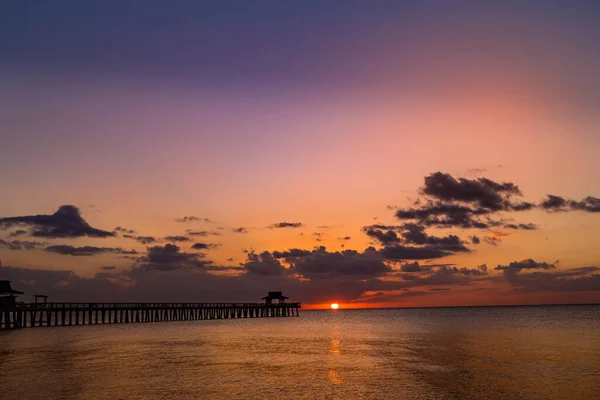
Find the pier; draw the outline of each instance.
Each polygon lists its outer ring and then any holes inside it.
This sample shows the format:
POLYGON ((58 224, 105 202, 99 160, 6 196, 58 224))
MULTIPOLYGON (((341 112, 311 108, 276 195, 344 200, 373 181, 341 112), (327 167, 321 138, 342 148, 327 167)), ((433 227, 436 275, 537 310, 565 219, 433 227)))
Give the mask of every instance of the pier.
POLYGON ((16 329, 30 327, 50 327, 107 324, 203 320, 298 316, 301 303, 266 304, 262 303, 53 303, 18 303, 8 307, 0 307, 0 329, 16 329))
POLYGON ((189 321, 200 320, 281 317, 299 316, 300 303, 287 303, 281 292, 269 292, 268 296, 264 297, 265 303, 91 303, 69 302, 47 302, 47 296, 41 295, 35 295, 35 303, 16 302, 16 296, 23 293, 12 289, 9 281, 0 281, 0 303, 0 330, 42 327, 60 327, 86 325, 141 323, 148 322, 189 321), (276 304, 272 301, 277 300, 280 302, 276 304), (41 298, 44 302, 37 302, 41 298))

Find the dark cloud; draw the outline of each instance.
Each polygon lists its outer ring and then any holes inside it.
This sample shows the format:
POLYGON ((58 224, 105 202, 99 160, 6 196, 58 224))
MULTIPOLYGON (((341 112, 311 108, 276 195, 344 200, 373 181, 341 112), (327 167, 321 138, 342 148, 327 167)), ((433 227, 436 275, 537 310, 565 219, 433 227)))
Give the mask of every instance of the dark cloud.
POLYGON ((408 223, 404 225, 405 230, 401 234, 404 240, 402 241, 406 244, 426 245, 454 252, 469 252, 472 251, 465 246, 466 243, 456 235, 449 235, 444 237, 440 237, 429 235, 425 232, 425 227, 412 223, 408 223))
POLYGON ((557 263, 551 264, 544 262, 539 262, 530 259, 526 260, 513 262, 506 266, 500 265, 494 269, 501 270, 508 283, 512 286, 514 290, 521 292, 566 292, 589 291, 600 291, 600 274, 595 274, 594 272, 600 271, 600 267, 592 266, 575 268, 561 271, 554 271, 557 263))
POLYGON ((347 241, 352 239, 351 238, 350 236, 347 236, 343 237, 338 237, 338 241, 339 240, 347 241))
POLYGON ((191 238, 184 236, 168 236, 164 237, 164 240, 171 242, 184 242, 191 241, 191 238))
POLYGON ((112 253, 119 254, 132 255, 137 254, 137 251, 133 249, 131 250, 125 250, 121 248, 102 247, 86 246, 79 247, 75 247, 71 245, 54 245, 46 247, 45 251, 59 254, 63 255, 76 256, 91 256, 106 253, 112 253))
POLYGON ((215 236, 219 236, 223 235, 219 232, 211 231, 202 231, 186 230, 187 234, 193 236, 200 236, 204 237, 212 235, 215 236))
POLYGON ((490 227, 490 222, 480 217, 491 213, 491 211, 483 208, 475 208, 465 205, 443 203, 439 201, 428 201, 427 203, 416 208, 400 209, 396 211, 396 217, 401 220, 415 220, 421 225, 425 226, 474 228, 481 229, 485 229, 490 227))
POLYGON ((10 233, 9 236, 12 237, 26 236, 29 234, 28 231, 24 230, 17 230, 15 231, 10 233))
POLYGON ((531 223, 519 223, 517 224, 506 224, 502 225, 504 228, 518 230, 534 230, 538 229, 538 225, 531 223))
POLYGON ((189 253, 181 252, 177 245, 169 244, 162 246, 155 246, 148 248, 146 255, 137 259, 140 264, 139 270, 152 271, 152 270, 161 271, 190 270, 192 269, 202 268, 213 263, 210 261, 200 259, 205 256, 200 253, 189 253))
POLYGON ((220 244, 216 244, 208 243, 197 242, 191 246, 192 249, 199 250, 205 250, 212 249, 216 248, 220 246, 220 244))
POLYGON ((584 211, 592 213, 600 212, 600 198, 597 198, 589 196, 578 202, 570 202, 571 209, 575 210, 584 211))
POLYGON ((157 241, 155 237, 149 236, 137 236, 133 238, 142 244, 149 244, 154 243, 157 241))
POLYGON ((180 218, 176 218, 175 221, 179 223, 198 222, 215 223, 215 221, 213 221, 208 218, 199 217, 193 216, 185 216, 180 218))
POLYGON ((456 179, 450 175, 441 172, 437 172, 425 177, 425 185, 421 190, 423 194, 447 202, 453 201, 472 204, 478 207, 491 210, 505 210, 511 206, 510 197, 514 195, 518 196, 522 196, 520 189, 514 184, 510 182, 497 183, 486 178, 469 179, 463 178, 456 179))
POLYGON ((431 288, 430 291, 441 292, 447 291, 451 291, 453 289, 449 288, 431 288))
POLYGON ((116 270, 116 267, 114 266, 105 266, 101 267, 102 270, 107 271, 111 271, 116 270))
POLYGON ((248 232, 247 228, 243 227, 238 227, 240 228, 236 228, 232 229, 233 232, 238 233, 246 233, 248 232))
POLYGON ((124 235, 122 236, 129 235, 135 235, 136 233, 136 231, 132 229, 128 229, 120 226, 118 226, 114 228, 114 232, 115 231, 120 233, 124 235))
POLYGON ((428 246, 418 247, 399 245, 395 245, 393 246, 387 246, 381 249, 380 252, 383 257, 389 260, 422 260, 442 258, 453 254, 451 251, 445 250, 435 246, 428 246))
POLYGON ((514 271, 519 272, 522 270, 541 269, 545 270, 552 269, 556 268, 556 261, 553 265, 545 262, 537 262, 531 259, 527 259, 525 260, 512 262, 507 265, 499 265, 493 269, 497 270, 508 271, 514 271))
POLYGON ((299 228, 303 226, 304 225, 300 222, 278 222, 280 223, 275 223, 268 226, 266 227, 270 229, 281 228, 299 228))
MULTIPOLYGON (((506 182, 498 183, 486 178, 469 179, 465 178, 455 178, 448 174, 437 172, 426 177, 424 186, 421 190, 421 194, 425 196, 424 202, 416 201, 412 207, 396 210, 396 217, 401 220, 413 220, 426 227, 454 227, 484 229, 502 224, 503 220, 495 220, 490 217, 502 212, 528 211, 536 207, 533 203, 517 201, 513 198, 522 196, 520 189, 513 182, 506 182)), ((533 224, 511 224, 517 229, 533 228, 533 224)))
POLYGON ((285 259, 303 257, 308 255, 312 252, 310 251, 301 249, 293 248, 286 251, 275 251, 272 253, 273 257, 280 259, 285 258, 285 259))
POLYGON ((243 266, 251 274, 262 276, 279 276, 287 274, 289 272, 272 254, 267 251, 257 254, 252 251, 247 254, 247 259, 243 266))
POLYGON ((485 236, 483 239, 484 242, 489 245, 495 246, 499 245, 502 241, 499 237, 489 236, 485 236))
POLYGON ((474 244, 479 244, 480 242, 480 238, 477 236, 474 235, 469 237, 473 245, 474 244))
POLYGON ((383 245, 389 245, 401 242, 398 236, 393 230, 389 230, 385 232, 379 229, 369 229, 365 231, 368 236, 376 240, 383 245))
POLYGON ((40 215, 0 218, 0 229, 8 229, 14 227, 26 226, 31 228, 31 235, 35 237, 54 238, 72 238, 85 236, 103 238, 116 236, 116 233, 102 230, 91 227, 81 216, 78 208, 71 205, 61 205, 57 212, 51 215, 40 215))
POLYGON ((545 200, 540 203, 539 207, 549 212, 583 211, 593 213, 600 212, 600 198, 597 198, 589 196, 580 201, 571 200, 558 196, 548 194, 545 200))
POLYGON ((46 244, 42 242, 32 241, 25 241, 17 240, 7 241, 0 239, 0 248, 6 248, 10 250, 33 250, 44 246, 46 244))
POLYGON ((432 267, 424 267, 419 264, 419 262, 415 261, 411 263, 405 263, 400 266, 400 270, 403 272, 420 272, 429 270, 432 267))
POLYGON ((340 278, 365 279, 383 276, 392 270, 390 267, 384 263, 379 254, 372 247, 361 253, 354 250, 347 250, 336 252, 328 252, 326 248, 322 246, 312 251, 309 254, 299 258, 293 263, 294 271, 306 278, 313 279, 329 279, 340 278))

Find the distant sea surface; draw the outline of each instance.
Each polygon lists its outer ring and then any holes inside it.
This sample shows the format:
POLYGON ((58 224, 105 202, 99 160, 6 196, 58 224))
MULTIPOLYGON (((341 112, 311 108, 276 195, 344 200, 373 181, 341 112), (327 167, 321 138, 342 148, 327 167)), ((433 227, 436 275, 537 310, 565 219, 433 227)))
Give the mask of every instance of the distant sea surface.
POLYGON ((0 399, 303 399, 600 399, 600 306, 538 306, 524 307, 302 311, 299 317, 152 323, 140 324, 27 329, 0 333, 0 399))

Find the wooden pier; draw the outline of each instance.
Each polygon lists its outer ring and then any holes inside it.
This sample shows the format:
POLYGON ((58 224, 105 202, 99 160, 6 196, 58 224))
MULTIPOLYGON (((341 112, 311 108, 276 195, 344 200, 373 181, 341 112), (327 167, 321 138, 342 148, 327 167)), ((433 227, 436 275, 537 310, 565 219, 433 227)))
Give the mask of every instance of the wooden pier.
POLYGON ((206 320, 213 319, 279 317, 299 316, 300 303, 282 303, 278 304, 252 303, 53 303, 17 303, 9 305, 0 306, 0 330, 33 327, 50 327, 107 324, 114 324, 152 322, 206 320))

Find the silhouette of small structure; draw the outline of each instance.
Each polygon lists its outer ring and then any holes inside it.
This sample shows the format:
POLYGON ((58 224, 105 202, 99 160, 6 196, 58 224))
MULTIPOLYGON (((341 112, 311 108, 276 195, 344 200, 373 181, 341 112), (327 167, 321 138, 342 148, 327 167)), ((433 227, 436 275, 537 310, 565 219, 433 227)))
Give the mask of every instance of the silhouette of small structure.
POLYGON ((276 291, 272 292, 270 291, 267 296, 263 297, 262 300, 265 300, 266 305, 270 305, 273 304, 273 300, 277 299, 279 302, 279 304, 284 304, 286 299, 290 299, 288 297, 284 296, 283 295, 281 291, 276 291))
POLYGON ((24 293, 13 289, 9 280, 0 280, 0 307, 13 307, 16 303, 16 296, 24 293))

